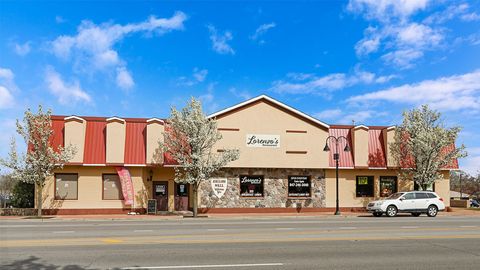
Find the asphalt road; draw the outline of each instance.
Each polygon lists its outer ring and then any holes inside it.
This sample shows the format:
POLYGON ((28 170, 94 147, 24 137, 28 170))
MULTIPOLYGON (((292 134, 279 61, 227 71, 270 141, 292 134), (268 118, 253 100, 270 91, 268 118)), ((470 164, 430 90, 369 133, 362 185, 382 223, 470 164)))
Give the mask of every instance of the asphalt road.
POLYGON ((170 269, 340 269, 478 269, 480 262, 480 217, 463 217, 441 216, 434 218, 423 216, 417 218, 408 216, 391 218, 353 217, 324 217, 311 217, 220 218, 168 220, 101 220, 95 221, 43 220, 0 220, 0 269, 170 269))

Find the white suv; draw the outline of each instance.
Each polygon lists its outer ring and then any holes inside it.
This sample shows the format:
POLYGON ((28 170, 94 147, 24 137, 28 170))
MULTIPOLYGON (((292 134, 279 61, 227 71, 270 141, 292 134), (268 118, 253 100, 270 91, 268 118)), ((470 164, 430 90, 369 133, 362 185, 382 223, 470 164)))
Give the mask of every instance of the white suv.
POLYGON ((393 217, 397 215, 397 213, 402 212, 410 213, 414 216, 418 216, 423 213, 425 213, 431 217, 435 217, 439 211, 445 211, 445 206, 442 199, 436 193, 427 191, 413 191, 411 192, 401 192, 393 194, 386 199, 370 202, 367 207, 367 211, 373 213, 374 216, 379 217, 385 213, 388 217, 393 217))

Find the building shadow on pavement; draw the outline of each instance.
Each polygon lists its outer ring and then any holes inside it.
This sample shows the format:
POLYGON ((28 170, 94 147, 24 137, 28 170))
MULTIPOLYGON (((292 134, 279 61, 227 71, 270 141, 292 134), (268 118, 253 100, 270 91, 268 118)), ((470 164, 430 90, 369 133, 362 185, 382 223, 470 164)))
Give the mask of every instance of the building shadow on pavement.
MULTIPOLYGON (((39 258, 34 256, 30 256, 29 258, 13 261, 14 262, 3 263, 0 265, 0 269, 5 270, 63 270, 82 270, 84 269, 95 270, 98 268, 91 268, 83 266, 75 265, 74 264, 62 266, 56 265, 49 263, 44 262, 39 258)), ((118 270, 121 268, 110 268, 118 270)))

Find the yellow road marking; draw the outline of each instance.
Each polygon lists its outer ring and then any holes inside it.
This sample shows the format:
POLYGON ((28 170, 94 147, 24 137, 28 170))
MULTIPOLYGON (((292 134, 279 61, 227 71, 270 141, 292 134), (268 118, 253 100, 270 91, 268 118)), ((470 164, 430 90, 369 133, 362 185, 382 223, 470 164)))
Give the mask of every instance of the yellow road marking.
MULTIPOLYGON (((285 232, 279 233, 271 232, 267 234, 261 232, 257 233, 216 234, 202 234, 155 236, 104 238, 87 238, 53 239, 23 240, 7 240, 0 242, 0 248, 14 247, 41 246, 78 246, 108 244, 166 244, 209 243, 243 243, 266 242, 281 242, 324 241, 340 241, 355 240, 359 241, 374 240, 394 240, 417 239, 452 239, 475 238, 480 238, 480 233, 475 229, 470 228, 456 229, 450 233, 458 233, 447 235, 402 235, 382 234, 378 236, 363 236, 360 234, 350 235, 354 232, 359 234, 362 230, 347 231, 343 230, 339 231, 327 231, 323 230, 296 232, 285 232), (314 236, 308 237, 303 235, 314 234, 348 234, 348 236, 335 237, 321 236, 314 236), (473 231, 477 234, 458 234, 459 231, 473 231)), ((429 228, 431 229, 414 230, 415 232, 428 231, 441 231, 452 230, 449 228, 429 228)), ((413 231, 411 230, 398 230, 391 231, 413 231)), ((363 230, 364 231, 373 231, 371 230, 363 230)))
POLYGON ((107 238, 105 239, 100 240, 105 243, 114 244, 121 243, 125 241, 118 239, 116 239, 107 238))

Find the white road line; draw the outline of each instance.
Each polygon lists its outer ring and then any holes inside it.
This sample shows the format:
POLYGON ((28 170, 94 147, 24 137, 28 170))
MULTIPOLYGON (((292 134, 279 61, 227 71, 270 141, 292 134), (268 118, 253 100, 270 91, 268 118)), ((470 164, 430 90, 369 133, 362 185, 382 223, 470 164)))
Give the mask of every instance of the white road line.
POLYGON ((207 231, 225 231, 225 229, 207 229, 207 231))
POLYGON ((151 232, 154 230, 134 230, 134 232, 151 232))
POLYGON ((146 269, 178 269, 199 268, 217 268, 238 267, 252 267, 273 266, 283 266, 283 263, 260 263, 258 264, 235 264, 213 265, 188 265, 160 266, 138 267, 129 267, 121 268, 125 270, 146 269))
POLYGON ((294 230, 294 228, 276 228, 276 230, 294 230))
POLYGON ((459 226, 462 228, 475 228, 478 226, 470 226, 467 225, 463 226, 459 226))
POLYGON ((76 231, 54 231, 51 233, 61 234, 66 233, 64 234, 69 233, 73 233, 76 231))
POLYGON ((346 230, 350 230, 357 229, 357 227, 341 227, 338 229, 346 230))
POLYGON ((407 229, 415 229, 420 227, 417 226, 403 226, 400 228, 407 229))

